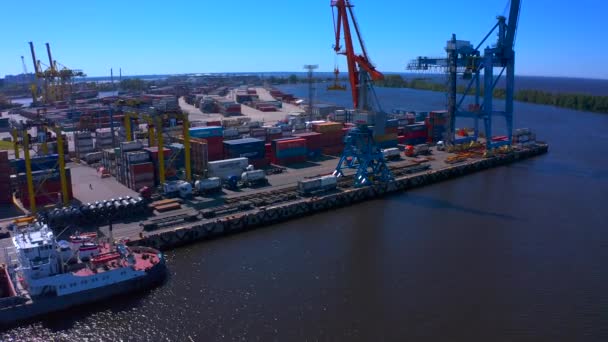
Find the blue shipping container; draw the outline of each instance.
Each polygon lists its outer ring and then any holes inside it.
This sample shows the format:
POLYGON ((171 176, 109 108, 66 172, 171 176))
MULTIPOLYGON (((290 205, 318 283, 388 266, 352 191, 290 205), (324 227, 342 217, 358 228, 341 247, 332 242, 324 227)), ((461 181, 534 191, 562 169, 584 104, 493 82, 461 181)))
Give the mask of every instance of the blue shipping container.
MULTIPOLYGON (((45 156, 35 157, 31 157, 31 167, 32 171, 38 171, 57 168, 58 158, 58 154, 53 154, 45 156)), ((17 159, 15 160, 10 160, 10 164, 11 168, 15 169, 15 173, 24 173, 26 168, 24 159, 17 159)))
POLYGON ((259 158, 263 158, 265 154, 265 141, 259 139, 253 138, 246 138, 244 139, 237 139, 228 141, 224 141, 224 153, 227 157, 231 158, 246 157, 255 159, 259 158))
POLYGON ((190 128, 189 132, 191 137, 196 138, 204 138, 219 137, 223 137, 223 128, 220 126, 209 126, 207 127, 200 127, 190 128))

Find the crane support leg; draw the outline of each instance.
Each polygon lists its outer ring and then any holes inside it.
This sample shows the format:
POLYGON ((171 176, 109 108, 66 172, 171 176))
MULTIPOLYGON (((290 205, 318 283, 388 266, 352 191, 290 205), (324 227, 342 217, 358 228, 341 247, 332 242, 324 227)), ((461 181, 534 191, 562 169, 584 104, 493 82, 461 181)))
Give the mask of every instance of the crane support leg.
POLYGON ((57 128, 56 130, 57 140, 57 144, 58 158, 60 178, 62 195, 62 202, 64 206, 68 205, 70 200, 68 190, 66 171, 65 160, 65 153, 63 143, 63 138, 61 133, 61 129, 57 128))
POLYGON ((165 183, 165 160, 164 151, 162 123, 162 117, 158 116, 156 125, 158 149, 158 163, 159 181, 161 185, 165 183))
POLYGON ((191 182, 192 178, 191 171, 191 148, 190 144, 189 125, 188 115, 185 113, 182 120, 183 122, 184 149, 185 173, 186 181, 191 182))
POLYGON ((36 212, 35 192, 33 184, 32 171, 30 155, 29 150, 29 139, 28 135, 27 130, 23 130, 23 146, 25 163, 27 187, 28 191, 28 196, 30 204, 30 210, 31 214, 35 214, 36 212))
POLYGON ((18 159, 20 158, 19 151, 18 133, 17 129, 13 129, 11 133, 12 133, 13 144, 14 148, 15 158, 18 159))

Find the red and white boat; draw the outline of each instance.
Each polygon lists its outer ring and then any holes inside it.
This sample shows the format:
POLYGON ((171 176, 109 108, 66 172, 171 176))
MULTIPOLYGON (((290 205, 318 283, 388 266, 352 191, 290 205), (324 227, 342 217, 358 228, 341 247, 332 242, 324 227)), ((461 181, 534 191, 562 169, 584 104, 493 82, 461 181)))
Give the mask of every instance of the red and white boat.
POLYGON ((129 247, 122 243, 114 244, 100 241, 96 234, 82 234, 70 237, 70 242, 61 241, 57 242, 52 231, 45 224, 35 223, 12 238, 17 257, 16 265, 0 267, 0 324, 7 324, 55 311, 104 299, 120 294, 149 288, 161 282, 167 276, 164 256, 157 250, 145 247, 129 247))

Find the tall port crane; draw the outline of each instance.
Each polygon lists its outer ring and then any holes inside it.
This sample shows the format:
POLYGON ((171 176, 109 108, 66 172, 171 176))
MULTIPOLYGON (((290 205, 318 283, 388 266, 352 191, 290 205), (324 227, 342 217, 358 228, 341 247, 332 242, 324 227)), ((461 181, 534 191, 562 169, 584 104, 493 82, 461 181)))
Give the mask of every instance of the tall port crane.
POLYGON ((383 79, 384 75, 376 69, 369 59, 358 25, 353 12, 353 4, 348 0, 332 0, 330 4, 334 13, 333 19, 334 23, 335 38, 334 51, 338 54, 346 56, 351 90, 354 108, 357 112, 355 117, 359 118, 357 127, 350 130, 345 138, 345 146, 342 156, 334 173, 338 177, 343 175, 343 168, 356 169, 355 186, 362 186, 369 185, 376 181, 386 182, 392 180, 392 175, 385 163, 380 147, 376 144, 374 136, 385 135, 386 115, 380 107, 373 86, 373 81, 383 79), (359 54, 355 53, 350 25, 351 21, 362 52, 359 54), (342 34, 344 38, 344 48, 341 44, 342 34), (369 126, 373 125, 373 129, 369 126))
POLYGON ((35 76, 34 74, 34 79, 31 79, 26 65, 24 56, 21 56, 22 66, 24 77, 28 78, 30 85, 29 83, 30 90, 32 97, 32 105, 36 106, 37 100, 37 88, 35 82, 35 76))
POLYGON ((435 58, 419 57, 410 63, 407 68, 411 70, 426 70, 434 68, 448 69, 448 111, 450 118, 446 139, 450 143, 455 142, 454 131, 456 117, 474 118, 475 122, 475 140, 478 135, 478 121, 483 119, 486 138, 486 147, 488 151, 498 147, 511 144, 513 124, 514 68, 515 56, 514 45, 516 32, 521 5, 521 0, 510 0, 509 14, 508 19, 503 16, 497 16, 497 23, 475 48, 467 41, 456 40, 456 36, 452 34, 452 39, 448 41, 446 46, 447 58, 435 58), (506 70, 505 101, 504 111, 494 108, 493 96, 496 85, 506 70), (493 123, 493 116, 503 116, 506 122, 507 136, 507 141, 492 141, 493 123), (465 79, 471 79, 461 99, 457 100, 457 89, 456 82, 458 73, 462 73, 465 79), (498 28, 497 41, 495 45, 486 47, 481 55, 480 48, 498 28), (473 87, 475 103, 470 105, 465 109, 461 109, 461 105, 473 87), (502 68, 497 77, 494 76, 494 68, 502 68), (483 69, 483 97, 480 78, 483 69))

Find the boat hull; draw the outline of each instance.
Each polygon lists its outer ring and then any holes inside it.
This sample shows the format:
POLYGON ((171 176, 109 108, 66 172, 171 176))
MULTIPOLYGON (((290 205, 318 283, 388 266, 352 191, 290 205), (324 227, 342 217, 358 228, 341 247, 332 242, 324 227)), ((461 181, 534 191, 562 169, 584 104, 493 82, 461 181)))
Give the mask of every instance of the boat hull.
POLYGON ((62 296, 36 297, 26 304, 19 305, 0 309, 0 325, 4 326, 16 324, 21 321, 38 317, 42 315, 100 301, 115 296, 150 289, 163 282, 166 277, 167 272, 164 257, 159 263, 147 270, 145 275, 117 283, 111 285, 62 296))

